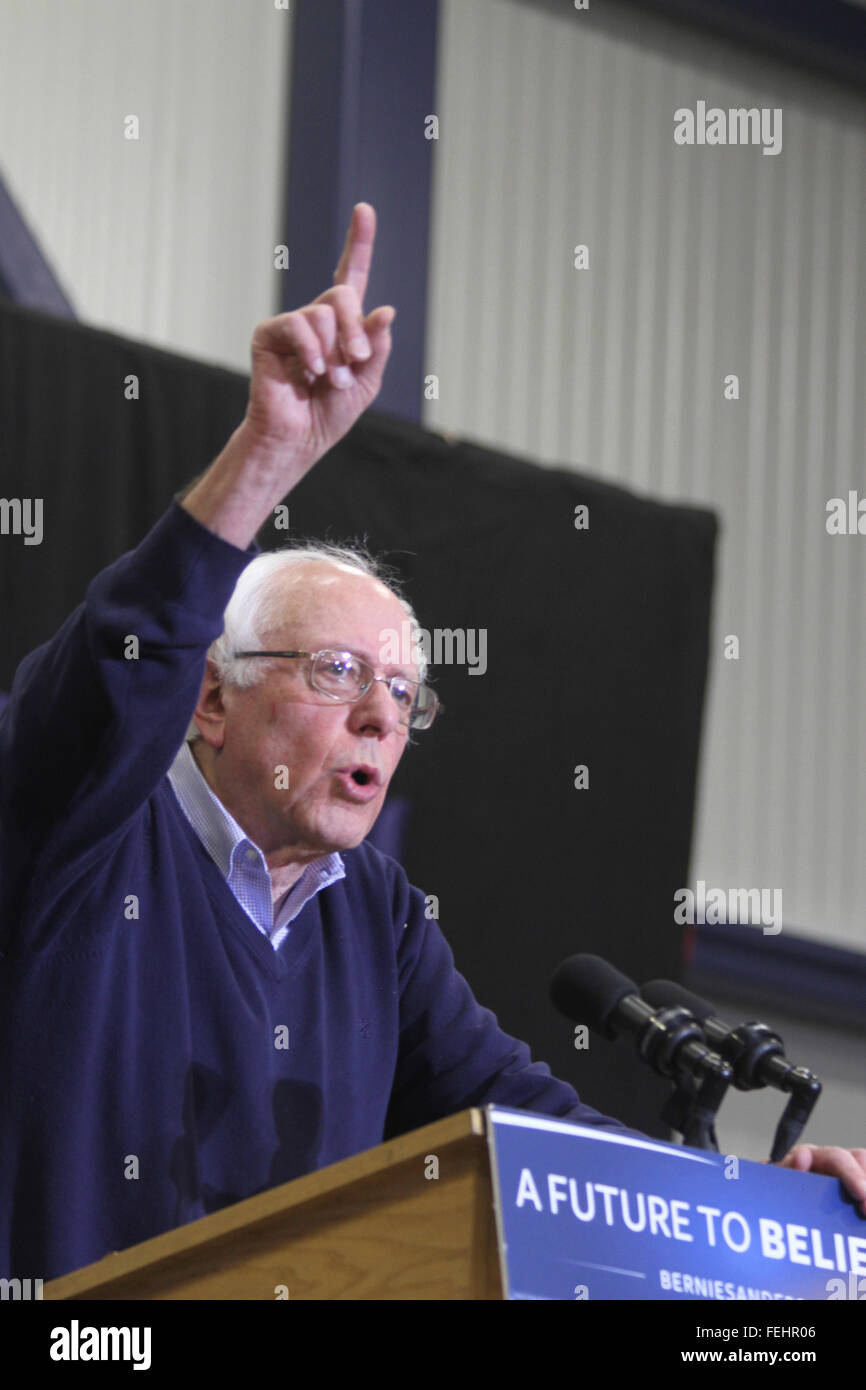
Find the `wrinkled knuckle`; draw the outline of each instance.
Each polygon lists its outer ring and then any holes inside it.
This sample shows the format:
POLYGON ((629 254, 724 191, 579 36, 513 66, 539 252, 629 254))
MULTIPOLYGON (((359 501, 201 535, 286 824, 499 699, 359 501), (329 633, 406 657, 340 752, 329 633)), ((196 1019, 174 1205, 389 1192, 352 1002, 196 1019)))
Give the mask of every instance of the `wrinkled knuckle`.
POLYGON ((306 312, 308 322, 317 330, 327 330, 334 324, 334 314, 332 309, 328 304, 317 303, 310 306, 306 312))
POLYGON ((357 294, 351 286, 344 284, 336 287, 332 292, 334 301, 337 308, 341 313, 346 314, 356 312, 359 306, 357 294))

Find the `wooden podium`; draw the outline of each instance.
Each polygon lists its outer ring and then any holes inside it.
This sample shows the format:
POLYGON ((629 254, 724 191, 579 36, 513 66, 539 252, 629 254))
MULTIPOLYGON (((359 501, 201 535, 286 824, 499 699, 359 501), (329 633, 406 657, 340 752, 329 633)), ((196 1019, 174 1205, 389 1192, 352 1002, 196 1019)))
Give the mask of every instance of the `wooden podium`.
POLYGON ((279 1298, 333 1300, 405 1300, 500 1299, 503 1295, 495 1224, 490 1156, 483 1111, 470 1109, 134 1246, 44 1285, 43 1299, 272 1300, 279 1298), (438 1159, 438 1178, 425 1175, 432 1172, 438 1159))

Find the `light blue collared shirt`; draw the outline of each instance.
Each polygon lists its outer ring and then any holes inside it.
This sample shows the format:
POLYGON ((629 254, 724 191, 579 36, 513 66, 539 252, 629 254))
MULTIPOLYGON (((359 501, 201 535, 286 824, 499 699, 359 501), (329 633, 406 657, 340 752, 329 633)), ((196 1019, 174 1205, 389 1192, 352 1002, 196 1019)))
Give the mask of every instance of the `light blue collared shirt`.
POLYGON ((218 866, 235 898, 262 934, 269 938, 274 949, 278 949, 289 933, 291 923, 307 902, 327 886, 345 877, 345 866, 339 853, 335 852, 309 863, 301 876, 284 897, 275 917, 271 878, 262 851, 249 838, 208 785, 193 756, 189 743, 184 743, 167 775, 183 811, 208 853, 218 866))

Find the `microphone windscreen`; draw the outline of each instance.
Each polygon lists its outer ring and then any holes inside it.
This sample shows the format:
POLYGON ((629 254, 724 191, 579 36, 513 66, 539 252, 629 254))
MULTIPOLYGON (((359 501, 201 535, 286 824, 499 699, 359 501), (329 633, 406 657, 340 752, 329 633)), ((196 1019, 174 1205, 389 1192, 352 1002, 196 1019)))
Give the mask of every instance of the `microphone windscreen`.
POLYGON ((610 1040, 618 1037, 619 1031, 612 1018, 617 1006, 624 997, 638 993, 637 985, 603 958, 589 954, 579 954, 568 958, 557 967, 551 982, 551 999, 557 1009, 572 1021, 581 1022, 610 1040))
POLYGON ((687 1010, 700 1022, 716 1015, 715 1006, 673 981, 658 979, 649 982, 641 988, 640 992, 644 1000, 655 1009, 674 1007, 681 1007, 687 1010))

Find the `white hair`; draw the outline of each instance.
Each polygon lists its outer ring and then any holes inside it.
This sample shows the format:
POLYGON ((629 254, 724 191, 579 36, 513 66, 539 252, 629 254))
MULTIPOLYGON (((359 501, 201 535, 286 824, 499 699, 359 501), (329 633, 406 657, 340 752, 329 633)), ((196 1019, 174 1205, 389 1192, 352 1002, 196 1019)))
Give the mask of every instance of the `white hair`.
MULTIPOLYGON (((400 592, 392 571, 362 547, 343 546, 326 542, 312 542, 258 555, 241 573, 225 611, 223 633, 209 648, 208 657, 214 662, 222 684, 237 687, 250 687, 265 678, 269 662, 254 658, 236 658, 235 651, 261 649, 267 632, 280 625, 285 617, 285 594, 279 581, 282 576, 305 565, 325 562, 345 572, 364 575, 379 583, 401 603, 411 627, 413 654, 419 657, 419 681, 425 681, 427 664, 417 644, 418 623, 413 609, 400 592)), ((193 718, 187 732, 187 740, 192 741, 201 736, 193 718)))

